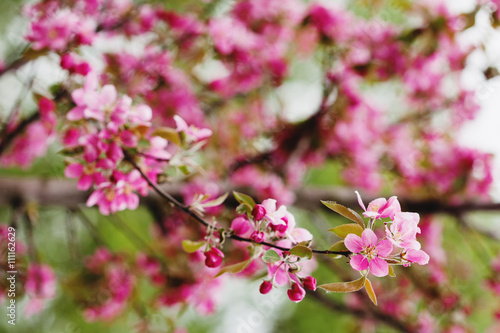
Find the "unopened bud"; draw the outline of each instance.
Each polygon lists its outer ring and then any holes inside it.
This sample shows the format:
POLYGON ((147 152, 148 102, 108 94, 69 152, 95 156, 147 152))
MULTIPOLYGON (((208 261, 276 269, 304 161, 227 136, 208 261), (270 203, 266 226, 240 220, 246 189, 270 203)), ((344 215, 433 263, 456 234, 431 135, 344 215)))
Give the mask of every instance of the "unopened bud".
POLYGON ((303 282, 304 288, 310 290, 315 291, 316 289, 317 282, 315 278, 311 276, 307 276, 309 277, 304 278, 302 282, 303 282))
POLYGON ((287 294, 290 300, 297 303, 298 302, 300 302, 304 297, 306 292, 305 291, 300 285, 294 282, 293 284, 292 282, 292 286, 287 292, 287 294))
POLYGON ((220 266, 224 257, 224 256, 223 252, 218 249, 214 247, 213 247, 208 251, 204 252, 204 253, 206 257, 205 264, 207 267, 214 268, 220 266))
POLYGON ((265 282, 264 280, 260 286, 259 290, 261 294, 266 294, 270 292, 273 286, 273 284, 269 281, 265 280, 265 282))
POLYGON ((253 209, 252 212, 253 217, 258 221, 262 220, 266 214, 267 213, 265 207, 259 204, 256 204, 253 209))
POLYGON ((250 237, 254 242, 258 243, 262 243, 264 240, 265 236, 263 232, 254 231, 250 237))

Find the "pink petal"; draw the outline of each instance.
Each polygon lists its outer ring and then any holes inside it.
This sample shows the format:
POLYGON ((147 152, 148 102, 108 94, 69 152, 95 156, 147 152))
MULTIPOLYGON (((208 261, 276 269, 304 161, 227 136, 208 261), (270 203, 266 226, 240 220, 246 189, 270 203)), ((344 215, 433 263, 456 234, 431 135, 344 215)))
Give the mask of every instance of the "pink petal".
POLYGON ((359 205, 363 208, 364 211, 366 211, 365 205, 364 204, 358 191, 355 191, 355 192, 357 196, 359 205))
POLYGON ((374 275, 378 277, 382 277, 388 275, 389 270, 388 267, 388 263, 384 260, 380 258, 376 257, 369 262, 370 272, 374 275))
POLYGON ((117 95, 116 88, 112 85, 107 84, 103 87, 101 91, 101 98, 100 102, 104 105, 109 105, 115 102, 116 101, 117 95))
POLYGON ((399 247, 406 249, 420 250, 421 246, 421 245, 418 241, 414 240, 407 240, 400 243, 399 247))
POLYGON ((177 131, 186 131, 188 128, 188 126, 186 122, 180 116, 176 115, 174 116, 174 120, 175 122, 177 127, 177 131))
POLYGON ((385 198, 378 198, 370 202, 367 208, 367 211, 376 212, 380 212, 380 209, 386 205, 387 201, 385 198))
POLYGON ((362 240, 365 246, 373 247, 377 245, 377 237, 374 232, 370 229, 365 229, 362 234, 362 240))
POLYGON ((82 164, 74 163, 70 164, 65 168, 65 169, 64 173, 65 177, 72 178, 80 178, 81 174, 82 176, 83 170, 84 168, 82 164))
POLYGON ((428 254, 421 250, 409 250, 405 256, 407 260, 413 263, 418 263, 416 264, 423 265, 428 264, 430 258, 428 254))
POLYGON ((262 206, 266 209, 266 213, 269 214, 271 214, 275 212, 276 210, 276 200, 274 199, 267 199, 262 202, 262 206))
POLYGON ((78 180, 77 186, 78 190, 85 191, 89 189, 92 185, 93 181, 93 177, 91 175, 85 174, 78 180))
POLYGON ((353 253, 359 253, 363 250, 364 246, 362 239, 358 236, 354 234, 348 234, 345 239, 344 243, 348 250, 352 252, 353 253))
POLYGON ((392 244, 389 240, 385 239, 379 242, 376 247, 377 253, 378 256, 382 257, 386 257, 391 253, 393 249, 393 245, 392 244))
POLYGON ((369 267, 369 263, 368 261, 363 255, 359 254, 352 257, 351 256, 350 264, 352 268, 358 271, 362 271, 367 269, 369 267))

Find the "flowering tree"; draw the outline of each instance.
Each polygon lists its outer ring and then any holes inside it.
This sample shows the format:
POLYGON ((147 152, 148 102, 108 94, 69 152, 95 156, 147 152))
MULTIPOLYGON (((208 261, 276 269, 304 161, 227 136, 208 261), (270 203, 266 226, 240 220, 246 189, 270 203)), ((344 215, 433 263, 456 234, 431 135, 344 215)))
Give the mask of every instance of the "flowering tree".
MULTIPOLYGON (((44 0, 22 7, 25 23, 22 51, 0 63, 0 81, 17 77, 24 85, 20 97, 3 96, 13 101, 12 108, 3 112, 0 131, 1 199, 4 221, 0 229, 2 303, 19 305, 16 325, 31 325, 27 317, 53 312, 66 303, 74 310, 66 321, 57 318, 55 326, 43 326, 48 332, 72 322, 80 324, 65 329, 82 331, 99 329, 146 332, 181 332, 192 323, 181 318, 187 306, 206 316, 217 311, 217 299, 231 279, 258 280, 246 285, 252 294, 285 293, 291 302, 313 302, 350 320, 344 330, 388 328, 404 332, 442 332, 496 331, 498 311, 490 292, 500 294, 499 258, 489 264, 499 245, 490 242, 496 235, 468 220, 468 212, 500 209, 489 196, 493 181, 491 155, 457 143, 457 131, 481 110, 474 90, 461 80, 469 56, 485 47, 482 43, 466 44, 460 39, 474 24, 475 15, 487 15, 495 28, 500 22, 499 1, 477 1, 468 12, 453 14, 442 2, 376 1, 368 11, 363 0, 345 7, 289 0, 193 1, 170 4, 109 0, 44 0), (366 205, 357 189, 372 200, 366 205), (324 293, 346 294, 336 298, 324 293)), ((281 325, 308 320, 299 312, 281 325)), ((488 80, 497 74, 493 66, 484 71, 488 80)), ((231 331, 249 331, 247 324, 231 331)))

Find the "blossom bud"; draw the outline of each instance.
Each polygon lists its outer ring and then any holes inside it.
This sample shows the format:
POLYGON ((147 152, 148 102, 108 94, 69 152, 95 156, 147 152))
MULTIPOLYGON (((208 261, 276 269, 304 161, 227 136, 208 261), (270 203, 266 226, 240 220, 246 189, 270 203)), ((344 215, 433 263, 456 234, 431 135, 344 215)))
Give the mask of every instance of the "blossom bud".
POLYGON ((241 216, 234 219, 231 224, 231 228, 234 232, 236 235, 241 236, 245 235, 252 227, 251 223, 250 222, 246 217, 241 216))
POLYGON ((273 286, 273 284, 269 281, 265 280, 265 282, 264 280, 260 286, 259 290, 261 294, 266 294, 270 292, 273 286))
POLYGON ((264 241, 265 236, 263 232, 254 231, 250 237, 250 239, 251 239, 257 243, 260 243, 264 241))
POLYGON ((305 291, 300 285, 294 282, 293 284, 292 282, 292 286, 287 292, 287 294, 290 300, 297 303, 298 302, 300 302, 304 297, 306 292, 305 291))
POLYGON ((302 282, 303 282, 304 288, 310 290, 315 291, 316 289, 317 282, 315 278, 311 276, 307 276, 309 277, 304 278, 302 282))
POLYGON ((222 262, 222 258, 223 260, 224 256, 223 252, 218 249, 214 247, 213 247, 208 251, 204 252, 205 256, 206 256, 205 265, 208 267, 213 268, 218 267, 222 262))
POLYGON ((253 217, 258 221, 262 220, 266 214, 267 213, 265 207, 259 204, 256 204, 253 209, 252 212, 253 217))

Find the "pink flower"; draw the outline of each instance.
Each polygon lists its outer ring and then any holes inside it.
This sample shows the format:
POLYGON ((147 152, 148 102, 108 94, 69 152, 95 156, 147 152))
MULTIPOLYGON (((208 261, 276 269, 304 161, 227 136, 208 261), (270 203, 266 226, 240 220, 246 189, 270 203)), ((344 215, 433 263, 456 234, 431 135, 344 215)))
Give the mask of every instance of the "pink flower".
POLYGON ((393 251, 392 243, 388 240, 382 240, 378 241, 374 232, 370 229, 365 229, 360 237, 354 234, 348 234, 344 242, 346 247, 355 255, 351 257, 350 263, 353 269, 360 271, 366 270, 368 267, 373 275, 380 277, 388 275, 388 263, 383 258, 388 256, 393 251))
POLYGON ((420 250, 421 245, 416 239, 416 234, 420 233, 420 229, 417 225, 419 221, 419 215, 416 213, 410 213, 405 212, 401 213, 397 213, 395 214, 393 223, 388 228, 386 224, 386 233, 387 237, 391 242, 394 246, 406 249, 420 250))
POLYGON ((189 141, 193 141, 196 142, 201 141, 206 139, 212 135, 212 131, 210 129, 206 128, 200 129, 194 126, 195 125, 188 126, 186 122, 180 116, 176 115, 175 114, 174 119, 176 123, 178 132, 184 132, 186 135, 189 141))
POLYGON ((266 219, 273 225, 277 226, 278 225, 286 225, 286 223, 283 219, 286 215, 287 211, 285 206, 281 206, 277 209, 276 210, 276 205, 277 201, 274 199, 267 199, 262 202, 262 207, 265 209, 266 213, 264 217, 266 219))
POLYGON ((387 200, 384 198, 378 198, 370 202, 366 209, 365 206, 358 191, 355 192, 358 198, 358 202, 365 212, 362 214, 366 217, 377 219, 378 218, 385 218, 390 217, 392 220, 396 213, 401 212, 401 208, 396 196, 393 196, 387 200))

